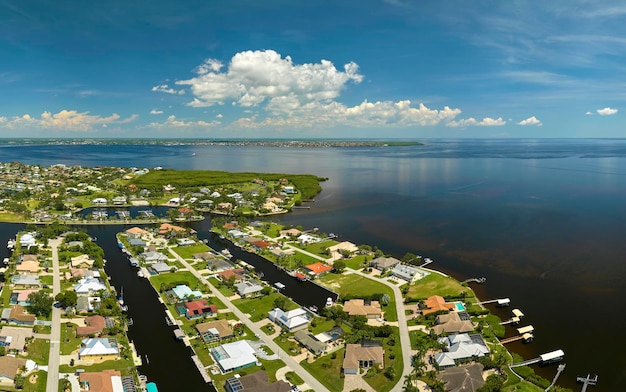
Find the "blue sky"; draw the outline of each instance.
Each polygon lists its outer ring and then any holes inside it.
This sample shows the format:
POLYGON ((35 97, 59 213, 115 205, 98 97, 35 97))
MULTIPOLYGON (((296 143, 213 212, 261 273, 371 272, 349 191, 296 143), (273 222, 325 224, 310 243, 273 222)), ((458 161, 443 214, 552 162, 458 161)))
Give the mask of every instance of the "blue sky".
POLYGON ((27 0, 0 0, 0 137, 283 138, 393 138, 414 139, 440 137, 623 137, 626 93, 626 5, 619 1, 460 1, 350 0, 335 1, 233 0, 226 2, 199 0, 172 1, 150 0, 92 2, 27 0))

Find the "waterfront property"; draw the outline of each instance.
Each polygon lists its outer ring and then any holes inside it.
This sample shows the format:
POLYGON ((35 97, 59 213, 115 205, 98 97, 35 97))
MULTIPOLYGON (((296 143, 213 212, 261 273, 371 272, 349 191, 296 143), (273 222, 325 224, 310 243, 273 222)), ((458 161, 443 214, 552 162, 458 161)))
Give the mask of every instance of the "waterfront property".
POLYGON ((446 302, 444 298, 438 295, 434 295, 427 298, 424 302, 426 309, 422 309, 422 314, 427 315, 427 314, 442 311, 450 311, 455 309, 454 303, 450 303, 446 302))
POLYGON ((398 263, 392 268, 391 272, 393 276, 408 282, 408 283, 412 283, 423 278, 429 274, 428 272, 416 267, 410 265, 398 263))
POLYGON ((196 325, 196 329, 200 335, 204 342, 209 343, 223 340, 228 339, 234 337, 234 333, 232 328, 228 320, 220 319, 214 321, 198 324, 196 325))
POLYGON ((203 297, 202 296, 202 292, 196 290, 192 290, 186 285, 178 285, 171 290, 175 297, 179 300, 194 299, 203 297))
POLYGON ((253 366, 257 364, 257 359, 255 355, 255 351, 246 340, 241 340, 235 342, 224 344, 210 350, 212 357, 219 366, 222 373, 226 373, 237 370, 253 366))
POLYGON ((81 348, 79 350, 79 359, 86 360, 91 360, 99 362, 118 359, 120 355, 120 351, 118 345, 117 340, 113 338, 91 338, 82 340, 81 348))
POLYGON ((108 392, 126 391, 121 374, 121 372, 113 370, 104 370, 100 372, 80 372, 79 379, 81 390, 89 391, 108 392))
POLYGON ((270 320, 278 324, 280 328, 285 328, 286 330, 291 332, 300 329, 304 328, 308 325, 309 321, 308 314, 304 309, 300 308, 289 311, 286 312, 279 308, 276 308, 270 311, 268 316, 270 320))
POLYGON ((326 349, 327 345, 326 343, 319 340, 313 335, 309 332, 305 330, 300 330, 295 332, 294 336, 295 340, 308 350, 315 355, 322 355, 326 349))
POLYGON ((485 384, 482 374, 483 370, 483 365, 479 364, 474 364, 466 366, 453 367, 443 370, 438 377, 445 385, 446 391, 475 391, 485 384))
POLYGON ((99 315, 92 315, 94 316, 89 316, 84 319, 86 326, 79 326, 76 330, 76 335, 79 336, 100 335, 106 326, 106 319, 99 315))
POLYGON ((163 262, 158 262, 153 264, 148 267, 149 271, 154 274, 159 274, 169 272, 171 272, 172 268, 175 268, 163 262))
POLYGON ((217 310, 218 310, 216 305, 211 305, 205 300, 202 299, 193 301, 176 304, 175 307, 178 314, 184 316, 188 319, 195 319, 207 317, 211 317, 217 314, 217 310))
POLYGON ((280 380, 270 384, 267 373, 263 371, 262 371, 239 377, 238 375, 227 379, 225 383, 226 392, 252 391, 255 392, 288 392, 292 391, 290 384, 284 381, 280 380))
POLYGON ((452 313, 438 315, 436 318, 436 324, 433 328, 434 332, 439 335, 446 333, 464 333, 473 331, 474 329, 470 316, 465 312, 450 312, 452 313))
POLYGON ((319 276, 332 270, 333 268, 332 266, 319 262, 304 266, 305 270, 306 269, 310 275, 319 276))
POLYGON ((234 285, 238 293, 242 298, 247 298, 256 296, 260 295, 264 287, 264 286, 256 282, 245 281, 234 285))
POLYGON ((393 257, 379 257, 374 259, 369 262, 369 266, 381 271, 384 272, 392 268, 396 265, 400 263, 400 260, 397 259, 393 257))
POLYGON ((453 366, 457 365, 455 361, 460 361, 473 358, 482 357, 488 354, 490 350, 487 346, 483 338, 480 334, 474 334, 470 335, 466 333, 452 335, 439 339, 439 342, 444 344, 447 351, 435 354, 435 360, 440 369, 453 366))
POLYGON ((367 369, 374 366, 383 367, 384 353, 382 346, 378 345, 369 345, 365 346, 360 344, 347 344, 346 346, 345 355, 343 363, 343 370, 345 374, 358 374, 360 368, 367 369))

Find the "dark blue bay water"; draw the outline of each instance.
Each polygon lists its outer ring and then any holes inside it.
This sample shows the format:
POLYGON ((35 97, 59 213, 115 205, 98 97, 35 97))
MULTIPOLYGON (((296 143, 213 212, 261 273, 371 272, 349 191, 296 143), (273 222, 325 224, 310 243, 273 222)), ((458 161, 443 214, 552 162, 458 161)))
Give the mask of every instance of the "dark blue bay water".
MULTIPOLYGON (((356 243, 375 245, 387 253, 400 257, 408 251, 435 259, 434 266, 460 279, 483 276, 488 278, 486 285, 473 287, 483 299, 507 297, 526 314, 525 323, 534 325, 537 339, 530 345, 513 345, 509 348, 528 358, 559 348, 565 350, 567 367, 558 384, 576 389, 575 376, 591 372, 600 374, 600 382, 594 391, 618 391, 626 386, 626 359, 621 353, 623 345, 618 334, 626 325, 626 317, 620 304, 626 293, 625 241, 626 217, 626 140, 569 139, 565 140, 428 140, 425 146, 374 148, 281 148, 248 146, 76 145, 0 145, 0 160, 46 165, 123 166, 295 173, 310 173, 329 178, 310 210, 299 210, 279 218, 283 222, 340 234, 342 238, 356 243)), ((550 366, 536 370, 550 380, 557 368, 550 366)), ((10 225, 0 225, 0 234, 10 231, 10 225)), ((508 317, 508 310, 493 309, 503 317, 508 317)))

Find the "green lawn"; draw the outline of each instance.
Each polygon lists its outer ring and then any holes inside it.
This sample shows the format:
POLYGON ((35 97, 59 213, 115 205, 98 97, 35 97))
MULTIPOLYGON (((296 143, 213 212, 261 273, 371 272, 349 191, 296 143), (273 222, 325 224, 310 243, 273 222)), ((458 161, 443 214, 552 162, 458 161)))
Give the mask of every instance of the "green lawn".
POLYGON ((275 338, 274 341, 277 344, 286 352, 290 355, 293 356, 300 354, 301 350, 299 343, 296 342, 290 334, 288 335, 280 335, 275 338))
MULTIPOLYGON (((276 291, 268 295, 256 298, 246 299, 238 299, 232 302, 237 307, 243 312, 251 315, 251 320, 256 322, 268 317, 268 312, 274 309, 274 300, 279 297, 284 296, 276 291)), ((285 311, 296 309, 300 307, 294 302, 288 299, 285 311)))
POLYGON ((315 318, 315 326, 312 326, 313 323, 310 324, 309 329, 310 329, 312 334, 316 335, 320 333, 325 332, 335 327, 335 321, 331 319, 327 320, 323 318, 315 318))
POLYGON ((60 351, 61 355, 69 355, 72 351, 77 350, 80 346, 82 339, 76 336, 77 325, 69 322, 61 323, 61 342, 60 351))
POLYGON ((212 249, 203 243, 199 243, 191 246, 176 247, 170 248, 180 256, 185 259, 191 259, 193 254, 207 252, 212 249))
POLYGON ((222 283, 221 281, 214 277, 208 279, 208 281, 224 295, 227 297, 229 297, 235 294, 235 291, 231 289, 222 283))
POLYGON ((99 372, 108 369, 117 370, 121 372, 123 376, 131 375, 134 368, 133 360, 128 359, 120 359, 114 360, 107 361, 89 366, 80 365, 76 365, 72 367, 68 365, 62 365, 58 368, 60 373, 74 373, 77 368, 83 369, 87 372, 99 372))
POLYGON ((49 358, 50 344, 49 340, 41 339, 36 339, 27 346, 27 350, 28 358, 34 361, 40 365, 47 365, 49 358))
POLYGON ((38 371, 29 375, 25 380, 24 387, 21 391, 28 392, 46 392, 47 372, 43 371, 38 371), (32 374, 37 376, 35 384, 29 383, 29 379, 32 374))
POLYGON ((365 255, 359 255, 347 260, 343 260, 346 262, 346 266, 351 269, 358 270, 364 267, 364 261, 369 260, 369 256, 365 255))
POLYGON ((293 244, 300 248, 309 252, 325 258, 329 257, 323 253, 325 249, 338 244, 338 242, 333 240, 327 240, 302 246, 298 244, 293 244))
POLYGON ((334 352, 336 358, 332 359, 331 354, 321 357, 312 363, 307 363, 306 359, 299 363, 308 371, 308 372, 332 392, 341 392, 343 389, 344 380, 341 376, 341 371, 345 352, 345 348, 334 352))
POLYGON ((383 347, 385 351, 384 360, 385 361, 384 366, 386 368, 390 366, 395 370, 395 376, 393 380, 389 380, 383 373, 384 369, 377 371, 375 375, 371 377, 363 377, 366 381, 375 391, 380 392, 389 391, 398 381, 401 376, 403 369, 402 348, 400 341, 399 332, 397 328, 394 328, 394 332, 390 337, 383 340, 383 347), (394 345, 389 345, 390 341, 394 341, 394 345))
POLYGON ((434 295, 438 295, 444 297, 454 297, 459 296, 461 292, 466 292, 469 297, 473 297, 473 292, 468 288, 463 286, 456 280, 450 277, 445 277, 431 272, 429 275, 411 285, 407 294, 406 295, 407 298, 416 299, 424 299, 434 295))
POLYGON ((180 271, 173 273, 165 273, 149 277, 151 281, 155 288, 160 291, 162 286, 173 287, 179 284, 185 284, 194 290, 200 287, 201 285, 200 281, 189 271, 180 271))
POLYGON ((2 290, 1 299, 2 299, 3 307, 9 307, 9 302, 12 291, 8 286, 4 286, 2 290))
POLYGON ((342 297, 349 296, 347 297, 358 298, 363 293, 373 294, 378 293, 387 294, 391 299, 388 305, 383 307, 385 320, 393 322, 398 320, 396 312, 395 297, 392 288, 378 281, 357 275, 351 274, 345 274, 341 275, 333 274, 326 274, 319 279, 323 285, 338 293, 342 297))
POLYGON ((285 374, 285 379, 286 377, 287 381, 294 385, 300 385, 304 383, 304 382, 296 372, 290 371, 285 374))

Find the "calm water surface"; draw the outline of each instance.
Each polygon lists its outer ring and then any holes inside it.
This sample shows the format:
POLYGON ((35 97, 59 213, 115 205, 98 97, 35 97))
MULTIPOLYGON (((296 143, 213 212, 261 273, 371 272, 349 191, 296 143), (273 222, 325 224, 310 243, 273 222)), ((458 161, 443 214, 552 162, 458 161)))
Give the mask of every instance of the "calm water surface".
MULTIPOLYGON (((436 267, 460 279, 486 275, 487 284, 473 287, 483 299, 507 297, 527 315, 523 324, 534 324, 537 339, 531 344, 509 346, 527 359, 558 348, 565 350, 567 367, 558 384, 578 390, 574 376, 590 372, 600 374, 600 383, 593 391, 617 391, 626 387, 626 361, 612 335, 626 327, 626 317, 621 310, 622 298, 626 297, 624 259, 626 244, 622 239, 626 223, 626 140, 433 140, 421 147, 294 149, 263 147, 214 146, 0 146, 0 160, 49 165, 58 163, 85 165, 130 166, 317 174, 329 178, 310 210, 299 210, 281 217, 281 221, 340 234, 343 239, 362 244, 370 244, 398 257, 410 252, 434 258, 436 267)), ((556 372, 555 365, 536 370, 550 380, 556 372)), ((497 313, 507 319, 509 311, 497 309, 497 313)))

